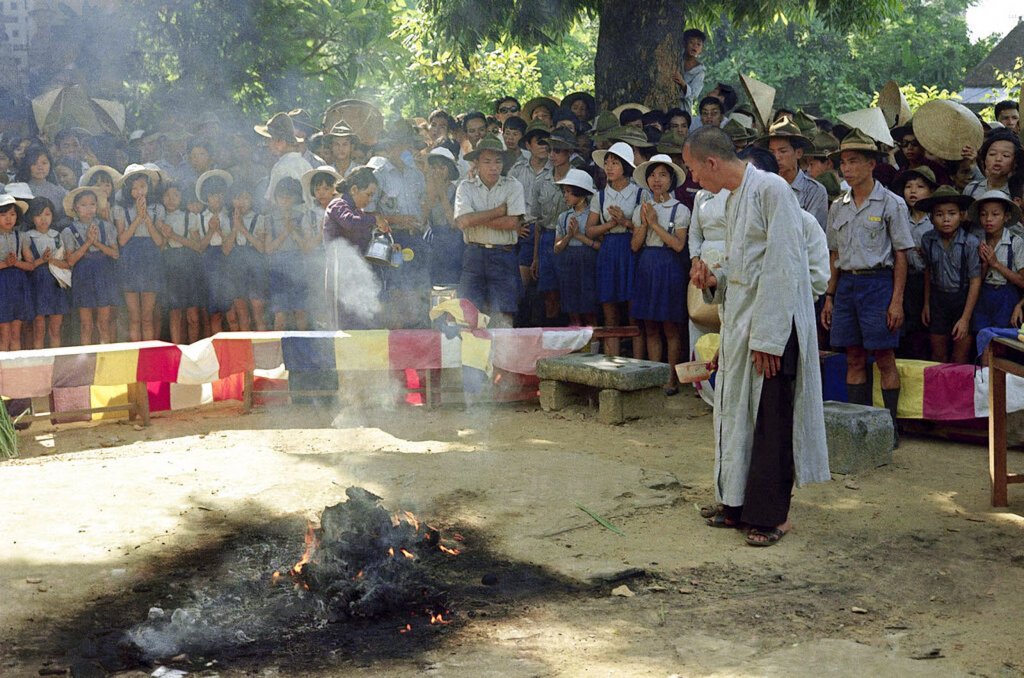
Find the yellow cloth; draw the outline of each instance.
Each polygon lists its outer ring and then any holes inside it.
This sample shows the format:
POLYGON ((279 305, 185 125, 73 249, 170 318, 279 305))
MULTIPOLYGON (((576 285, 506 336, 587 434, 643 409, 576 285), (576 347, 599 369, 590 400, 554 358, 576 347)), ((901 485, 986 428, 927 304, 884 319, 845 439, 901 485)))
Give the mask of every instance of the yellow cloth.
POLYGON ((389 347, 389 330, 364 330, 345 333, 349 336, 338 336, 335 340, 335 351, 336 369, 340 372, 348 370, 385 370, 390 369, 389 347))
MULTIPOLYGON (((118 385, 93 385, 90 389, 90 408, 97 408, 127 405, 129 401, 127 384, 123 383, 118 385)), ((127 418, 129 413, 127 409, 122 411, 92 413, 92 420, 122 419, 127 418)))
MULTIPOLYGON (((925 369, 936 366, 935 362, 907 359, 898 359, 896 363, 901 383, 897 417, 919 419, 923 419, 924 373, 925 369)), ((873 406, 878 407, 884 407, 881 391, 881 376, 878 367, 873 365, 873 406)))
POLYGON ((711 360, 719 349, 720 343, 720 335, 716 333, 709 333, 701 336, 697 341, 695 345, 695 352, 698 359, 707 362, 711 360))
POLYGON ((96 352, 96 367, 93 381, 93 385, 100 386, 114 386, 135 383, 137 379, 137 372, 139 356, 139 349, 125 349, 127 350, 101 351, 96 352))
POLYGON ((492 344, 492 340, 488 337, 476 337, 471 331, 465 330, 461 332, 462 348, 461 352, 463 365, 481 370, 490 374, 492 370, 490 357, 492 344))

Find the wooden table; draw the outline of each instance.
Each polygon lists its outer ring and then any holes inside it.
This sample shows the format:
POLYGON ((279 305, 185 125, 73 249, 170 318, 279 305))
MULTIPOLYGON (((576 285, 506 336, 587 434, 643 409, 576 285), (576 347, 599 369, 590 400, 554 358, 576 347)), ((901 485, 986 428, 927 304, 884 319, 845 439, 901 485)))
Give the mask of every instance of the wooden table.
POLYGON ((991 496, 991 504, 995 507, 1006 507, 1008 503, 1007 485, 1014 483, 1024 483, 1024 474, 1010 473, 1007 470, 1006 397, 1006 374, 1024 377, 1024 343, 1014 339, 996 338, 991 341, 987 350, 989 367, 989 441, 991 496))

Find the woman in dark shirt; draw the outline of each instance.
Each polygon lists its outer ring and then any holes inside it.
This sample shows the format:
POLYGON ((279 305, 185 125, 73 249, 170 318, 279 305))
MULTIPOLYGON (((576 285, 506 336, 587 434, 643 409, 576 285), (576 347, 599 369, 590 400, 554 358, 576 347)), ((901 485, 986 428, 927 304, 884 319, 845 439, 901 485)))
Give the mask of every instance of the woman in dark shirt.
POLYGON ((327 252, 326 289, 334 314, 334 328, 339 329, 368 329, 381 326, 376 319, 380 312, 381 268, 368 264, 364 257, 375 229, 390 233, 389 225, 382 215, 367 214, 364 210, 372 201, 378 190, 378 183, 371 167, 360 167, 336 185, 336 189, 339 195, 327 205, 323 236, 327 252))

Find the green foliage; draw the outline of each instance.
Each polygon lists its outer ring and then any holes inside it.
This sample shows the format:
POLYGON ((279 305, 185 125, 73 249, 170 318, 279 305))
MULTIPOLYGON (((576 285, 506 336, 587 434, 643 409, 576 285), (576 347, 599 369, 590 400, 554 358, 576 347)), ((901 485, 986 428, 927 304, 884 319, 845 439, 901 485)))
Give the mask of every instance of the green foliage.
MULTIPOLYGON (((1013 68, 1007 72, 995 68, 995 77, 1001 88, 1007 91, 1005 98, 1016 101, 1020 100, 1021 89, 1024 85, 1024 57, 1017 57, 1013 68)), ((980 112, 983 118, 990 120, 995 120, 994 105, 1004 98, 1003 93, 998 90, 993 90, 984 98, 991 101, 992 105, 985 108, 980 112)))
MULTIPOLYGON (((916 86, 912 84, 900 86, 900 91, 906 99, 911 111, 915 110, 923 104, 936 99, 956 100, 961 98, 959 94, 945 89, 940 89, 934 86, 924 86, 920 89, 916 86)), ((876 106, 879 98, 879 93, 875 92, 869 104, 871 106, 876 106)))

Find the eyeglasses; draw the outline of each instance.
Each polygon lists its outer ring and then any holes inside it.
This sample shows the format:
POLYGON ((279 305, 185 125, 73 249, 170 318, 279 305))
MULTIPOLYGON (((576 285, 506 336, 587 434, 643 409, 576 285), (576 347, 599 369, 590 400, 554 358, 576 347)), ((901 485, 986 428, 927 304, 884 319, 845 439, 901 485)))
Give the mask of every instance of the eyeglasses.
POLYGON ((503 106, 498 108, 498 112, 504 114, 517 113, 520 109, 516 106, 503 106))
POLYGON ((915 140, 905 141, 898 144, 901 148, 905 148, 920 147, 920 143, 915 140))

